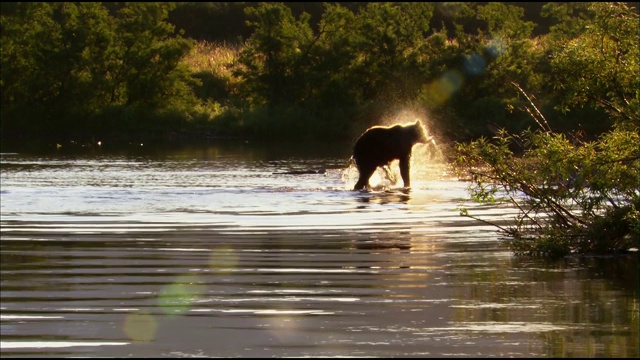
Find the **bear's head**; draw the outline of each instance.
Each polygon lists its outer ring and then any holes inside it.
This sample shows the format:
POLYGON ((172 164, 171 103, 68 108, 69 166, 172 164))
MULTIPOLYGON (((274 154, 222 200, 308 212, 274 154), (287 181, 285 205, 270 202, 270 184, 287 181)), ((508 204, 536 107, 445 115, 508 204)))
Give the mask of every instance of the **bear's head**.
POLYGON ((428 135, 427 131, 424 126, 420 120, 416 120, 416 122, 410 125, 410 127, 413 139, 413 143, 428 143, 431 139, 432 138, 428 135))

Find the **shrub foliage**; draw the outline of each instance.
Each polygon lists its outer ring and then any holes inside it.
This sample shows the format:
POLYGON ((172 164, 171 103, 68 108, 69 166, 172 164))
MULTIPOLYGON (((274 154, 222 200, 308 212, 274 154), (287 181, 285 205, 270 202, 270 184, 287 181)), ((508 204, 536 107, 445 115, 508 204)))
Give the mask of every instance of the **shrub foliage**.
MULTIPOLYGON (((518 209, 518 215, 506 224, 480 219, 498 227, 515 254, 541 256, 563 256, 571 253, 586 254, 620 252, 639 247, 640 229, 640 195, 638 181, 640 169, 639 133, 622 129, 617 129, 605 134, 595 142, 568 138, 564 135, 540 130, 528 130, 516 135, 502 131, 491 140, 484 138, 471 142, 457 145, 457 157, 455 163, 462 174, 471 180, 470 192, 473 199, 480 202, 506 203, 518 209), (523 150, 523 154, 517 154, 514 148, 523 150)), ((463 209, 461 214, 472 217, 468 210, 463 209)))

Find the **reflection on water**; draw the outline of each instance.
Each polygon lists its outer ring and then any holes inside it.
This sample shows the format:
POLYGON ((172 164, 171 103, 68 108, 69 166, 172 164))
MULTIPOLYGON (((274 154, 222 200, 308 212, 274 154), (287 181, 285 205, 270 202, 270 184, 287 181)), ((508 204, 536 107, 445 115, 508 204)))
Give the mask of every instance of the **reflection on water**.
MULTIPOLYGON (((412 190, 402 189, 379 180, 374 192, 350 192, 354 179, 348 164, 348 148, 305 149, 233 144, 179 149, 40 154, 3 154, 1 158, 1 356, 230 356, 257 357, 312 356, 439 357, 443 356, 638 357, 638 257, 571 258, 553 262, 511 256, 491 227, 458 216, 457 206, 465 202, 467 184, 448 177, 446 168, 414 158, 412 190), (324 174, 281 174, 323 168, 324 174)), ((507 218, 514 213, 511 209, 465 204, 487 217, 507 218)))

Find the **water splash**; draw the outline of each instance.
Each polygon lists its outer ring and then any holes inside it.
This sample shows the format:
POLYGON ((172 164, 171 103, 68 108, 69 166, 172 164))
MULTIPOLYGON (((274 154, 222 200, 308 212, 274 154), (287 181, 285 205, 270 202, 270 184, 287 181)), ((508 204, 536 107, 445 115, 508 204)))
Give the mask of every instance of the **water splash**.
MULTIPOLYGON (((387 190, 398 185, 402 186, 401 176, 399 169, 398 161, 394 161, 388 166, 376 168, 376 170, 369 180, 369 184, 372 189, 378 191, 387 190)), ((346 189, 352 189, 356 182, 359 176, 359 172, 355 163, 356 162, 350 162, 346 168, 342 170, 342 174, 341 177, 346 189)))
MULTIPOLYGON (((408 110, 404 110, 397 115, 382 122, 385 126, 391 126, 395 124, 404 124, 413 123, 418 120, 422 123, 425 128, 428 141, 424 144, 417 144, 413 147, 411 163, 411 180, 413 184, 416 181, 443 180, 456 180, 452 173, 447 159, 445 147, 440 144, 440 142, 430 129, 428 118, 414 111, 408 110)), ((371 188, 375 191, 383 191, 403 186, 402 180, 399 167, 399 162, 395 160, 385 167, 379 167, 370 179, 369 183, 371 188)), ((359 177, 359 173, 354 161, 351 158, 346 168, 342 170, 341 177, 346 189, 351 189, 359 177)))

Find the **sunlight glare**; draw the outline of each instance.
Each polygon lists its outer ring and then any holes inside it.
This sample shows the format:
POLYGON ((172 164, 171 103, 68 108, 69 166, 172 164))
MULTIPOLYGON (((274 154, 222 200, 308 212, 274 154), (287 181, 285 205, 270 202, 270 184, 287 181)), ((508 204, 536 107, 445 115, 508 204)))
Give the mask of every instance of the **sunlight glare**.
MULTIPOLYGON (((395 124, 402 124, 407 125, 419 120, 425 128, 429 142, 425 144, 416 144, 413 148, 411 162, 411 180, 423 181, 432 180, 448 180, 454 178, 451 174, 450 167, 447 162, 445 151, 445 147, 439 142, 431 129, 431 122, 426 114, 414 110, 404 109, 394 116, 390 116, 382 120, 380 126, 391 126, 395 124)), ((399 168, 399 163, 396 159, 388 167, 387 172, 382 168, 378 168, 371 177, 369 181, 371 189, 378 191, 403 186, 399 168)), ((351 189, 358 179, 359 173, 352 158, 350 163, 342 172, 341 178, 345 185, 345 189, 351 189)), ((461 79, 457 81, 452 81, 450 86, 460 85, 461 79)), ((455 78, 455 76, 450 76, 450 78, 455 78)))

